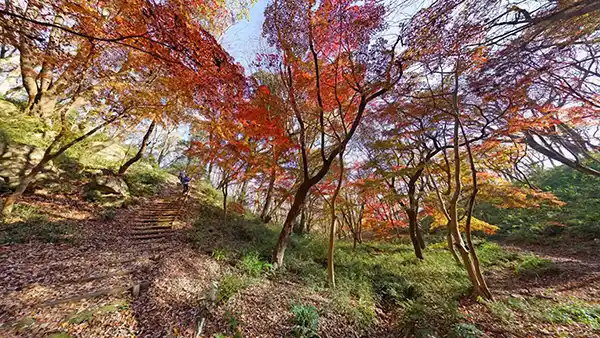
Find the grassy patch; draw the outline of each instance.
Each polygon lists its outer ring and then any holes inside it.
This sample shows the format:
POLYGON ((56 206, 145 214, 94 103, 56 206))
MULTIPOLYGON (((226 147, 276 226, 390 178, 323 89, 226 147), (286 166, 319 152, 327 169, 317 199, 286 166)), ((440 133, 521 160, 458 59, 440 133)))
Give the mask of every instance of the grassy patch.
POLYGON ((509 303, 501 301, 493 301, 489 302, 484 302, 494 317, 504 324, 509 325, 515 321, 516 315, 509 303))
POLYGON ((226 302, 232 297, 251 284, 251 282, 248 278, 244 276, 234 275, 225 275, 220 281, 218 290, 217 295, 217 300, 220 302, 226 302))
POLYGON ((212 251, 211 255, 215 261, 223 261, 227 260, 230 254, 229 253, 226 249, 216 249, 212 251))
POLYGON ((481 264, 487 267, 514 268, 522 259, 522 255, 515 252, 511 252, 504 250, 501 246, 496 243, 490 242, 483 242, 478 246, 477 251, 481 264))
POLYGON ((494 317, 505 324, 510 324, 518 314, 526 320, 530 322, 539 322, 559 324, 583 324, 597 330, 600 329, 600 305, 592 304, 577 300, 566 300, 556 301, 536 298, 514 297, 510 297, 505 299, 486 303, 494 317))
POLYGON ((456 323, 452 328, 450 332, 449 337, 454 338, 476 338, 484 336, 484 332, 480 330, 474 325, 470 323, 456 323))
POLYGON ((68 334, 63 332, 58 332, 60 333, 53 333, 46 337, 48 338, 71 338, 73 337, 68 334))
POLYGON ((557 271, 557 267, 551 260, 543 258, 538 257, 532 254, 531 254, 524 257, 522 261, 516 265, 515 270, 519 275, 526 277, 535 277, 550 273, 553 273, 557 271))
POLYGON ((116 209, 114 208, 107 208, 102 211, 102 219, 106 221, 108 221, 113 220, 116 216, 116 209))
POLYGON ((571 324, 575 323, 584 324, 589 326, 596 330, 600 329, 600 305, 593 305, 580 301, 572 301, 574 302, 561 303, 555 304, 544 311, 544 317, 546 321, 553 323, 558 323, 571 324))

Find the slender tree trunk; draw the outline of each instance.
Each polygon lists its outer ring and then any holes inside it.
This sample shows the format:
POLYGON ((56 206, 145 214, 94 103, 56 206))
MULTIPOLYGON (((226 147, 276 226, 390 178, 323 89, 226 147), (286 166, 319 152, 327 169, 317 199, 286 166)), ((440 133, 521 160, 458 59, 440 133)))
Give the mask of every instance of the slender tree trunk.
POLYGON ((211 178, 213 167, 213 162, 212 160, 208 162, 207 177, 208 182, 212 182, 211 178))
POLYGON ((486 299, 493 299, 493 296, 487 285, 487 283, 482 273, 477 253, 472 240, 471 227, 471 223, 476 196, 478 191, 477 174, 475 165, 470 145, 462 123, 459 120, 461 132, 465 141, 470 167, 473 184, 472 191, 468 202, 465 226, 466 240, 473 263, 475 269, 475 273, 480 284, 481 291, 486 299))
POLYGON ((119 114, 90 130, 86 133, 72 140, 58 149, 58 150, 52 153, 53 148, 60 143, 64 134, 64 125, 66 120, 64 115, 65 111, 60 115, 63 123, 63 129, 45 151, 44 155, 38 164, 33 167, 28 174, 21 179, 19 184, 14 192, 6 198, 3 204, 1 213, 3 217, 8 216, 12 211, 13 207, 16 202, 22 195, 29 185, 42 170, 46 164, 63 153, 74 145, 82 141, 92 135, 99 130, 113 122, 125 114, 130 109, 125 109, 119 114))
MULTIPOLYGON (((460 121, 457 108, 454 118, 454 135, 453 139, 454 145, 454 191, 449 204, 449 222, 452 236, 456 242, 456 246, 473 287, 473 294, 476 296, 481 296, 487 299, 491 299, 491 294, 477 272, 478 271, 477 262, 472 261, 472 251, 475 249, 471 247, 466 248, 459 229, 457 206, 462 188, 461 181, 461 162, 459 150, 459 133, 460 121)), ((455 95, 455 102, 457 100, 455 95)))
POLYGON ((304 204, 301 208, 300 215, 300 220, 294 225, 293 232, 298 235, 302 236, 305 232, 305 227, 306 223, 305 214, 306 207, 304 204))
POLYGON ((264 221, 266 220, 270 207, 272 199, 272 193, 274 188, 274 184, 276 179, 276 172, 274 168, 273 167, 269 181, 269 182, 266 194, 265 201, 263 208, 260 215, 260 219, 264 221))
POLYGON ((120 167, 118 171, 118 175, 123 175, 128 169, 133 164, 141 159, 146 149, 148 142, 149 139, 154 129, 156 124, 155 120, 152 120, 152 121, 149 127, 142 140, 142 144, 141 144, 140 148, 134 157, 129 160, 120 167))
POLYGON ((331 210, 331 215, 332 219, 331 221, 330 228, 328 248, 328 261, 327 259, 328 267, 328 286, 331 288, 335 288, 335 283, 334 260, 335 236, 337 218, 335 215, 335 210, 333 204, 331 210))
POLYGON ((335 190, 330 204, 331 210, 330 214, 331 218, 330 232, 329 236, 328 255, 328 286, 335 289, 334 255, 336 226, 337 220, 335 205, 336 207, 336 201, 343 183, 344 174, 343 149, 339 154, 340 173, 338 183, 335 190))
POLYGON ((223 201, 224 223, 225 221, 226 223, 227 215, 227 206, 228 188, 228 182, 226 181, 224 181, 222 185, 223 201))
POLYGON ((417 240, 422 250, 426 248, 426 243, 424 239, 423 230, 421 226, 417 220, 416 233, 417 240))

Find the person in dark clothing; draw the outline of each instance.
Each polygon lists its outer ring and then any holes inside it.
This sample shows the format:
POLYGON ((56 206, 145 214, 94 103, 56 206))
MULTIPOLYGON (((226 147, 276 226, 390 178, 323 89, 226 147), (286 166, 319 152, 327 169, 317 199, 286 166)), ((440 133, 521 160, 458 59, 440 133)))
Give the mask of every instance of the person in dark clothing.
POLYGON ((183 194, 187 193, 189 190, 189 184, 191 180, 192 179, 187 176, 183 176, 185 177, 182 177, 181 182, 183 186, 183 194))
POLYGON ((179 175, 178 176, 179 180, 183 187, 183 194, 187 193, 189 190, 189 184, 191 180, 191 178, 186 175, 185 171, 180 171, 179 175))

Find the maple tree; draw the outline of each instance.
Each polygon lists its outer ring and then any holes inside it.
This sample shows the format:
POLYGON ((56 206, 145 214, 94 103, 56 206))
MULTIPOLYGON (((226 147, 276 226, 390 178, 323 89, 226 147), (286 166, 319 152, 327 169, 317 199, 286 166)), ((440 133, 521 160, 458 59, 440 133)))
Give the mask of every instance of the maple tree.
POLYGON ((402 75, 402 60, 397 57, 395 49, 400 41, 399 37, 390 44, 381 39, 371 46, 372 39, 384 25, 383 17, 384 7, 374 1, 361 2, 347 1, 326 1, 317 4, 306 1, 276 1, 269 5, 265 13, 264 33, 269 43, 277 48, 279 53, 276 62, 265 65, 281 77, 281 81, 286 90, 286 104, 294 119, 294 141, 298 146, 302 175, 273 254, 273 262, 279 266, 283 264, 284 253, 293 228, 293 222, 299 214, 311 188, 325 177, 334 161, 345 148, 358 128, 369 105, 399 81, 402 75))
POLYGON ((14 203, 48 162, 60 155, 72 146, 119 119, 135 116, 152 116, 156 119, 158 110, 170 115, 190 113, 185 109, 203 109, 208 106, 222 106, 224 96, 235 97, 242 79, 241 71, 208 31, 217 20, 223 8, 212 2, 133 2, 106 1, 93 4, 68 1, 28 1, 24 3, 8 1, 0 9, 3 45, 8 45, 19 51, 22 84, 27 94, 26 113, 39 116, 51 126, 60 126, 41 159, 21 180, 15 192, 7 198, 3 206, 3 214, 9 214, 14 203), (83 115, 85 121, 98 121, 97 125, 77 137, 73 135, 69 117, 76 114, 83 115))

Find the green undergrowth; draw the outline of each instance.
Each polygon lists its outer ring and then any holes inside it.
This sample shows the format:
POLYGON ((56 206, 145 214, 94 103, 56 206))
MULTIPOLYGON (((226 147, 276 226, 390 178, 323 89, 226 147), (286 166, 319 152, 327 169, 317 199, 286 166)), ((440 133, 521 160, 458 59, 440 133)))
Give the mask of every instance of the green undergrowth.
MULTIPOLYGON (((325 292, 331 300, 322 310, 340 312, 358 329, 368 330, 376 322, 377 308, 395 312, 398 326, 404 327, 407 335, 458 336, 465 332, 478 333, 478 329, 463 323, 458 308, 459 300, 470 294, 470 284, 463 268, 457 265, 443 245, 425 251, 426 260, 421 261, 414 257, 412 247, 408 244, 378 243, 366 243, 353 250, 351 242, 338 241, 335 254, 336 288, 327 288, 327 244, 324 238, 317 236, 293 236, 286 252, 285 265, 274 273, 270 271, 272 267, 268 262, 279 234, 279 228, 262 222, 251 216, 230 213, 225 220, 221 209, 213 205, 202 204, 199 210, 199 216, 194 227, 189 233, 189 239, 197 248, 210 254, 218 261, 236 267, 238 274, 226 275, 220 283, 220 300, 227 299, 252 283, 255 278, 290 279, 303 282, 304 286, 317 292, 325 292)), ((515 269, 525 259, 519 255, 506 251, 494 243, 479 241, 478 252, 483 265, 486 269, 501 268, 515 269)))
POLYGON ((318 310, 315 306, 311 305, 303 304, 293 304, 290 310, 294 317, 294 327, 292 328, 292 332, 295 337, 311 338, 315 337, 319 337, 318 333, 319 323, 319 314, 318 310))
POLYGON ((545 258, 541 258, 531 254, 525 256, 516 266, 515 269, 516 273, 522 276, 527 277, 537 277, 553 273, 558 272, 558 269, 554 263, 550 260, 545 258))
POLYGON ((5 223, 0 223, 0 244, 25 243, 33 241, 39 241, 49 243, 73 242, 76 238, 76 229, 74 225, 66 221, 58 221, 50 220, 47 214, 41 212, 39 208, 26 204, 16 204, 9 219, 5 220, 5 223))
MULTIPOLYGON (((586 174, 565 166, 557 166, 546 169, 535 168, 528 178, 528 182, 544 191, 554 194, 558 199, 566 204, 561 206, 544 203, 536 208, 498 208, 484 202, 478 204, 475 211, 477 217, 500 228, 499 235, 510 241, 515 243, 553 245, 572 241, 581 242, 600 238, 600 199, 598 193, 600 186, 600 178, 593 175, 586 174)), ((582 164, 596 169, 600 168, 597 159, 589 159, 582 164)))
POLYGON ((515 319, 519 317, 533 323, 537 322, 541 323, 564 324, 580 324, 588 326, 595 330, 600 330, 600 305, 596 304, 591 304, 577 299, 559 300, 543 299, 531 297, 509 297, 504 299, 491 302, 484 302, 490 311, 494 318, 503 324, 511 327, 515 325, 515 319))

